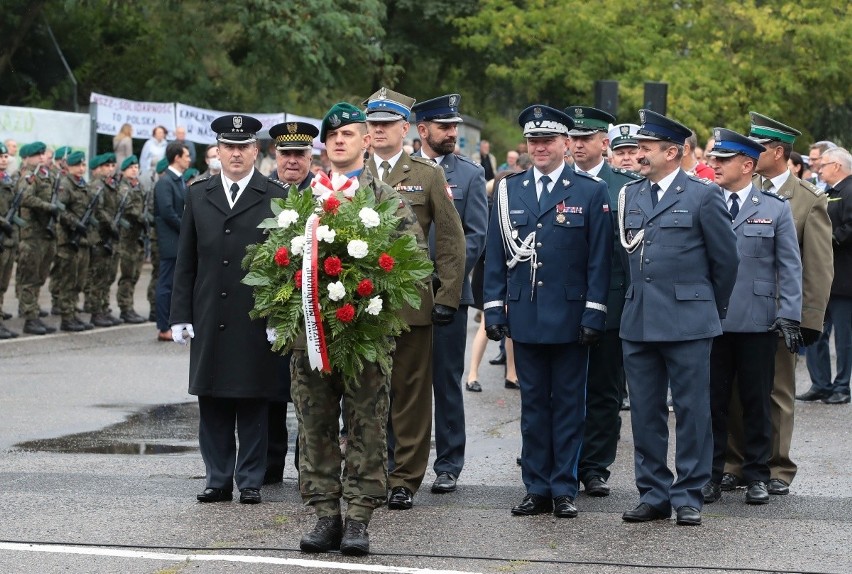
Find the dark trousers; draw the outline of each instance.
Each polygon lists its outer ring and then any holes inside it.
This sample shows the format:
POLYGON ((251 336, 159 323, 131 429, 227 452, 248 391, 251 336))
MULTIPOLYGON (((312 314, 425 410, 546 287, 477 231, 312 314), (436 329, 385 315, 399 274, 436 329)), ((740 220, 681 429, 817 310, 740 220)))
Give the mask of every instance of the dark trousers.
POLYGON ((206 468, 206 486, 231 491, 235 480, 239 489, 250 488, 261 489, 266 466, 268 408, 266 399, 226 398, 198 396, 200 416, 199 429, 199 441, 200 449, 206 468), (239 438, 239 453, 237 449, 235 427, 239 438))
POLYGON ((466 344, 468 305, 461 305, 457 311, 451 325, 433 327, 433 371, 432 382, 434 398, 434 426, 436 457, 433 467, 436 474, 446 472, 458 477, 462 471, 466 444, 464 402, 461 379, 463 375, 466 344))
POLYGON ((709 362, 712 339, 707 338, 680 342, 641 342, 623 341, 624 365, 631 401, 631 419, 635 449, 634 460, 635 478, 641 501, 662 512, 670 512, 672 507, 690 506, 700 510, 703 506, 702 488, 711 478, 713 440, 712 436, 709 391, 710 366, 709 362), (676 423, 676 450, 675 455, 676 479, 666 463, 669 439, 667 393, 670 384, 676 423))
MULTIPOLYGON (((289 438, 286 420, 287 410, 287 401, 270 400, 268 406, 269 419, 268 424, 267 471, 271 475, 279 476, 285 467, 285 461, 288 450, 288 442, 289 438)), ((290 364, 293 353, 288 353, 278 358, 278 382, 283 392, 289 399, 290 395, 291 383, 290 364)), ((298 469, 298 445, 295 451, 296 458, 295 465, 298 469)))
POLYGON ((742 407, 743 451, 742 478, 747 482, 770 480, 768 461, 770 455, 772 431, 770 409, 770 394, 773 386, 777 333, 726 333, 713 339, 710 366, 710 391, 713 437, 713 457, 712 480, 720 483, 723 474, 728 442, 729 405, 734 381, 738 381, 736 386, 742 407))
POLYGON ((849 394, 852 375, 852 298, 832 295, 829 300, 825 319, 825 325, 823 333, 816 342, 806 348, 807 366, 814 389, 835 393, 849 394), (832 380, 829 340, 834 329, 836 357, 836 375, 832 380))
POLYGON ((576 343, 558 344, 528 344, 513 342, 521 395, 522 477, 528 494, 550 497, 565 496, 576 497, 578 490, 577 470, 583 434, 588 356, 588 349, 576 343))
POLYGON ((159 275, 156 290, 156 319, 157 327, 160 332, 168 331, 170 327, 169 318, 170 313, 171 299, 176 258, 160 258, 159 275))

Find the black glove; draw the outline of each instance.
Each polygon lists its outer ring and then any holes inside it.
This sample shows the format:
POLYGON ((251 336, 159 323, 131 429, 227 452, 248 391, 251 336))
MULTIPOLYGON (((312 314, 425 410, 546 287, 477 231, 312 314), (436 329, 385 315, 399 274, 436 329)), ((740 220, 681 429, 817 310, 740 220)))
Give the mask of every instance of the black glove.
POLYGON ((434 304, 431 316, 432 325, 443 326, 450 325, 453 321, 456 309, 440 304, 434 304))
POLYGON ((803 344, 806 347, 816 342, 821 335, 822 331, 801 327, 800 328, 803 344))
POLYGON ((499 341, 505 337, 510 339, 510 335, 508 326, 504 324, 496 324, 494 325, 487 325, 485 328, 486 335, 490 340, 499 341))
POLYGON ((586 346, 591 346, 597 343, 600 339, 602 335, 601 331, 584 326, 580 326, 579 341, 578 339, 579 344, 586 346))
POLYGON ((14 229, 12 225, 4 220, 0 220, 0 230, 6 235, 10 237, 13 235, 14 229))
POLYGON ((777 318, 774 323, 770 326, 769 331, 776 331, 782 334, 784 338, 784 344, 791 353, 797 353, 799 348, 803 346, 803 342, 798 321, 791 320, 783 318, 777 318))

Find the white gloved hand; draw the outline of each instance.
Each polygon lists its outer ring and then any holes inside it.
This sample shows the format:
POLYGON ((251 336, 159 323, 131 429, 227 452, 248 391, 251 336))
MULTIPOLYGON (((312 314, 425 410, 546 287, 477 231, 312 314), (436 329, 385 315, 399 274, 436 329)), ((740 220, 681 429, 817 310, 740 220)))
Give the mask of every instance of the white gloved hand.
POLYGON ((270 344, 274 343, 277 337, 277 330, 274 328, 266 328, 266 334, 267 340, 270 344))
POLYGON ((188 339, 184 336, 183 332, 185 329, 190 339, 191 338, 194 338, 194 330, 192 324, 186 323, 188 324, 176 324, 171 326, 172 336, 173 341, 182 345, 187 345, 188 339))

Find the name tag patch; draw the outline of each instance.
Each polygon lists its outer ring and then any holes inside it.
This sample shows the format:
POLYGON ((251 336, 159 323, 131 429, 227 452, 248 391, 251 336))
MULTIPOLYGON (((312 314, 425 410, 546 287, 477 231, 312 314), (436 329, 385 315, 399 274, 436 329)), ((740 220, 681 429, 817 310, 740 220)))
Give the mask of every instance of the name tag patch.
POLYGON ((747 219, 746 223, 753 224, 772 224, 773 220, 771 219, 757 218, 753 218, 751 219, 747 219))

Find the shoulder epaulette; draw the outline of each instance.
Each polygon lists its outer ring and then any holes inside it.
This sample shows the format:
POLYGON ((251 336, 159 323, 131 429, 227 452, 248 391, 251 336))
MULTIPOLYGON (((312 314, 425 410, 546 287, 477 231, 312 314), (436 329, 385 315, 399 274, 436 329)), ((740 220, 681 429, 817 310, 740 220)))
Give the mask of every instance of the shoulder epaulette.
POLYGON ((642 179, 644 177, 630 170, 624 169, 625 168, 611 167, 612 171, 619 174, 627 177, 637 181, 642 179))
POLYGON ((503 179, 507 179, 515 177, 520 175, 525 174, 529 171, 527 170, 523 170, 525 171, 510 173, 504 176, 503 179))
POLYGON ((812 193, 816 196, 819 196, 825 192, 812 183, 808 181, 799 179, 800 185, 812 193))
POLYGON ((715 183, 711 180, 697 176, 698 175, 687 174, 687 177, 692 180, 696 182, 701 183, 705 185, 710 185, 715 183))
POLYGON ((267 178, 269 182, 275 184, 283 189, 288 190, 291 184, 286 183, 278 179, 271 177, 267 178))
POLYGON ((600 181, 604 181, 601 178, 585 172, 581 173, 576 171, 574 171, 574 175, 600 182, 600 181))
POLYGON ((780 201, 786 201, 789 199, 788 198, 777 194, 777 193, 773 191, 761 190, 761 193, 766 196, 771 197, 780 201))
POLYGON ((481 165, 475 162, 469 158, 463 155, 454 153, 453 155, 459 160, 477 167, 482 167, 481 165))
POLYGON ((435 169, 443 169, 438 165, 432 161, 419 156, 408 156, 411 160, 419 164, 425 165, 435 169))
POLYGON ((198 184, 209 180, 211 176, 208 175, 208 176, 195 179, 190 185, 190 187, 194 186, 198 184))
POLYGON ((643 176, 639 176, 639 178, 632 181, 626 183, 624 186, 630 186, 645 181, 646 178, 643 176))

